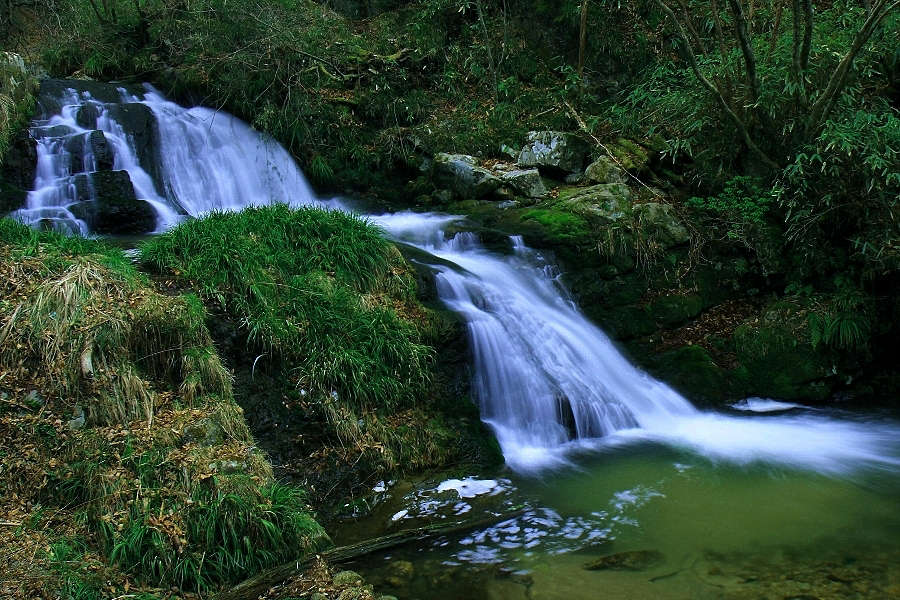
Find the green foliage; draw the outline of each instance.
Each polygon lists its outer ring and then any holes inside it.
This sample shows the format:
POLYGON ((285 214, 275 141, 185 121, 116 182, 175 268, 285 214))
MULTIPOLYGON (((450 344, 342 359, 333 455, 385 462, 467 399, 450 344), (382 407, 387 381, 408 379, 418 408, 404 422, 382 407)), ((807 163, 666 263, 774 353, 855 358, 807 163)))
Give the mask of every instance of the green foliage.
POLYGON ((403 274, 402 259, 376 228, 345 213, 314 208, 292 209, 281 205, 251 209, 239 214, 213 214, 202 220, 187 222, 142 246, 142 259, 155 268, 176 273, 237 322, 261 352, 272 353, 292 367, 299 387, 319 397, 334 397, 358 410, 391 409, 410 405, 421 394, 428 379, 429 349, 421 344, 415 327, 399 317, 386 296, 410 299, 415 290, 403 274))
POLYGON ((573 243, 580 244, 591 239, 590 228, 586 220, 580 216, 567 212, 549 209, 531 209, 522 214, 522 220, 533 220, 546 228, 550 236, 563 243, 573 243))
POLYGON ((848 278, 839 276, 836 280, 836 291, 823 310, 811 312, 809 316, 809 327, 813 348, 823 346, 837 351, 860 352, 868 350, 872 332, 872 310, 870 298, 860 290, 848 278))
POLYGON ((760 179, 747 176, 735 176, 726 182, 722 191, 718 195, 707 197, 692 197, 686 202, 689 206, 712 215, 724 227, 726 236, 732 239, 746 239, 748 228, 764 225, 774 202, 772 194, 763 188, 760 179))

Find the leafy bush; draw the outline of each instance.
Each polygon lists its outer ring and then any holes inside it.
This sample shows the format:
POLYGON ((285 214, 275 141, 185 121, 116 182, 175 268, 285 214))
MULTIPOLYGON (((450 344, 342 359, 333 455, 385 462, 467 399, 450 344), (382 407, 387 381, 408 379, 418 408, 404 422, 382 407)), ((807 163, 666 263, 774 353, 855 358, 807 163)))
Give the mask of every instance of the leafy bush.
POLYGON ((686 202, 689 206, 712 215, 716 222, 724 228, 726 237, 733 239, 747 240, 747 228, 764 225, 774 202, 771 193, 762 187, 759 178, 744 176, 736 176, 727 181, 722 191, 718 195, 707 197, 692 197, 686 202))

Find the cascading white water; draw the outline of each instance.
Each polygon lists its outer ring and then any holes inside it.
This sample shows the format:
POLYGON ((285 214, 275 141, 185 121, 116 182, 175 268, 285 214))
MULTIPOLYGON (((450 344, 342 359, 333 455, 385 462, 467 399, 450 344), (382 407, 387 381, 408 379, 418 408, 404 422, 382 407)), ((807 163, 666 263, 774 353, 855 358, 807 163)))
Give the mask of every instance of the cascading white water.
POLYGON ((454 218, 446 216, 405 213, 377 217, 377 221, 394 235, 460 267, 436 266, 439 298, 467 321, 474 362, 474 390, 484 419, 494 429, 508 464, 518 470, 535 470, 565 463, 567 452, 633 441, 654 441, 687 448, 712 458, 744 464, 758 460, 812 469, 825 473, 839 473, 863 466, 900 469, 900 428, 893 424, 837 420, 814 414, 768 417, 735 417, 699 411, 670 387, 632 366, 602 331, 587 320, 567 294, 554 267, 517 237, 510 238, 512 253, 505 257, 485 250, 472 233, 461 233, 446 241, 442 231, 454 218))
MULTIPOLYGON (((447 240, 444 230, 460 217, 408 212, 372 217, 392 235, 459 267, 435 266, 440 298, 467 321, 474 363, 474 390, 484 418, 495 431, 509 465, 518 470, 530 470, 565 463, 568 451, 635 440, 651 440, 688 448, 710 457, 740 463, 763 460, 833 473, 864 466, 900 469, 900 428, 892 424, 861 423, 808 414, 768 417, 734 417, 699 411, 675 391, 631 365, 604 334, 584 317, 561 285, 555 267, 517 238, 511 238, 510 255, 499 255, 483 249, 474 233, 460 233, 447 240)), ((61 114, 36 123, 32 130, 40 138, 38 174, 26 208, 13 215, 32 225, 47 219, 82 234, 87 228, 69 209, 78 200, 72 173, 98 168, 87 140, 81 150, 82 164, 72 164, 71 139, 89 132, 77 124, 77 111, 86 104, 97 105, 97 125, 114 148, 115 168, 128 171, 139 198, 148 199, 157 211, 157 229, 165 229, 180 220, 179 211, 195 217, 214 210, 234 210, 253 205, 283 202, 296 205, 317 204, 343 209, 338 201, 318 201, 286 150, 231 115, 204 108, 182 109, 149 87, 142 99, 121 90, 123 103, 142 103, 154 114, 158 129, 157 181, 142 166, 134 140, 128 137, 105 104, 72 92, 63 100, 61 114)))
POLYGON ((97 101, 89 92, 67 89, 59 100, 60 113, 34 123, 30 131, 37 141, 38 168, 33 190, 28 194, 25 207, 11 215, 28 225, 39 225, 84 235, 88 233, 88 224, 76 214, 78 204, 97 199, 86 175, 101 169, 89 134, 99 130, 111 148, 113 160, 110 170, 127 172, 138 199, 147 201, 156 213, 156 231, 161 232, 175 225, 186 215, 195 217, 214 210, 233 210, 276 202, 301 205, 318 203, 310 187, 287 151, 271 138, 260 134, 230 114, 202 107, 187 109, 167 100, 150 85, 142 97, 119 88, 119 103, 97 101), (158 148, 142 162, 136 140, 126 130, 112 106, 139 105, 147 107, 154 117, 158 148), (79 121, 79 112, 87 108, 92 110, 95 127, 85 127, 79 121), (158 172, 156 179, 144 168, 149 160, 158 172))

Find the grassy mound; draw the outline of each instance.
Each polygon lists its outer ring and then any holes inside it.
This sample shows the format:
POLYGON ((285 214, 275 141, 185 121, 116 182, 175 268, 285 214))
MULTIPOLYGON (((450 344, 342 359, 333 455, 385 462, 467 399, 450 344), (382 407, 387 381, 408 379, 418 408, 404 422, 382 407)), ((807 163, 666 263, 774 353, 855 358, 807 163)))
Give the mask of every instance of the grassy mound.
POLYGON ((239 334, 232 355, 244 389, 239 398, 253 423, 275 432, 271 437, 294 447, 286 452, 303 458, 303 470, 308 472, 324 445, 341 456, 321 462, 320 470, 332 470, 351 463, 371 473, 447 465, 471 457, 473 438, 485 437, 472 402, 447 388, 432 357, 451 331, 436 312, 426 309, 417 301, 415 277, 395 247, 374 226, 345 213, 314 208, 293 209, 280 205, 209 217, 185 223, 142 246, 142 261, 150 268, 197 292, 229 335, 239 334))
POLYGON ((127 586, 129 578, 146 583, 203 590, 244 578, 266 567, 292 558, 327 539, 308 511, 301 490, 275 483, 268 461, 257 448, 232 394, 232 378, 221 362, 205 324, 205 310, 196 295, 160 295, 120 251, 93 241, 35 232, 11 221, 0 221, 0 456, 16 465, 1 471, 3 511, 23 534, 5 540, 0 549, 6 573, 23 573, 4 593, 29 595, 28 586, 73 595, 72 588, 82 590, 77 597, 99 597, 104 577, 127 586), (27 559, 28 544, 48 535, 66 548, 38 545, 32 555, 44 561, 44 572, 27 559), (79 563, 88 555, 102 566, 95 569, 59 568, 79 563), (111 576, 102 568, 115 568, 111 576))

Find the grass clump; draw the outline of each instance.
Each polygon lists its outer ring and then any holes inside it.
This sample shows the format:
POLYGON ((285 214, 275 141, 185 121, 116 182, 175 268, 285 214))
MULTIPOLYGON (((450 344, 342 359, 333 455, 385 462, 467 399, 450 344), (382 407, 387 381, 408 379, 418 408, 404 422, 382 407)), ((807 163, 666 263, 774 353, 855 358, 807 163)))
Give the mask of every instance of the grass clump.
MULTIPOLYGON (((28 523, 44 510, 52 515, 40 533, 4 542, 0 554, 21 555, 14 546, 45 538, 49 531, 83 540, 78 547, 104 570, 104 578, 124 585, 131 578, 146 584, 207 592, 314 549, 328 540, 309 512, 301 489, 276 483, 268 460, 257 448, 232 392, 232 376, 222 363, 206 325, 206 311, 197 295, 162 295, 118 250, 99 242, 31 230, 13 221, 0 220, 0 456, 18 456, 18 467, 0 471, 0 484, 10 493, 0 499, 3 512, 28 523)), ((45 579, 35 587, 58 590, 63 597, 92 598, 94 577, 82 577, 82 570, 59 572, 56 550, 51 550, 45 579)), ((13 559, 9 568, 23 567, 13 559)))
POLYGON ((239 322, 256 352, 271 353, 288 364, 299 386, 308 393, 331 399, 355 412, 406 407, 421 395, 427 383, 431 350, 421 343, 415 325, 399 315, 413 309, 414 285, 399 254, 376 227, 345 213, 314 208, 293 210, 284 205, 251 209, 239 214, 215 214, 203 220, 188 222, 142 246, 142 259, 155 268, 177 274, 197 289, 202 297, 239 322))

